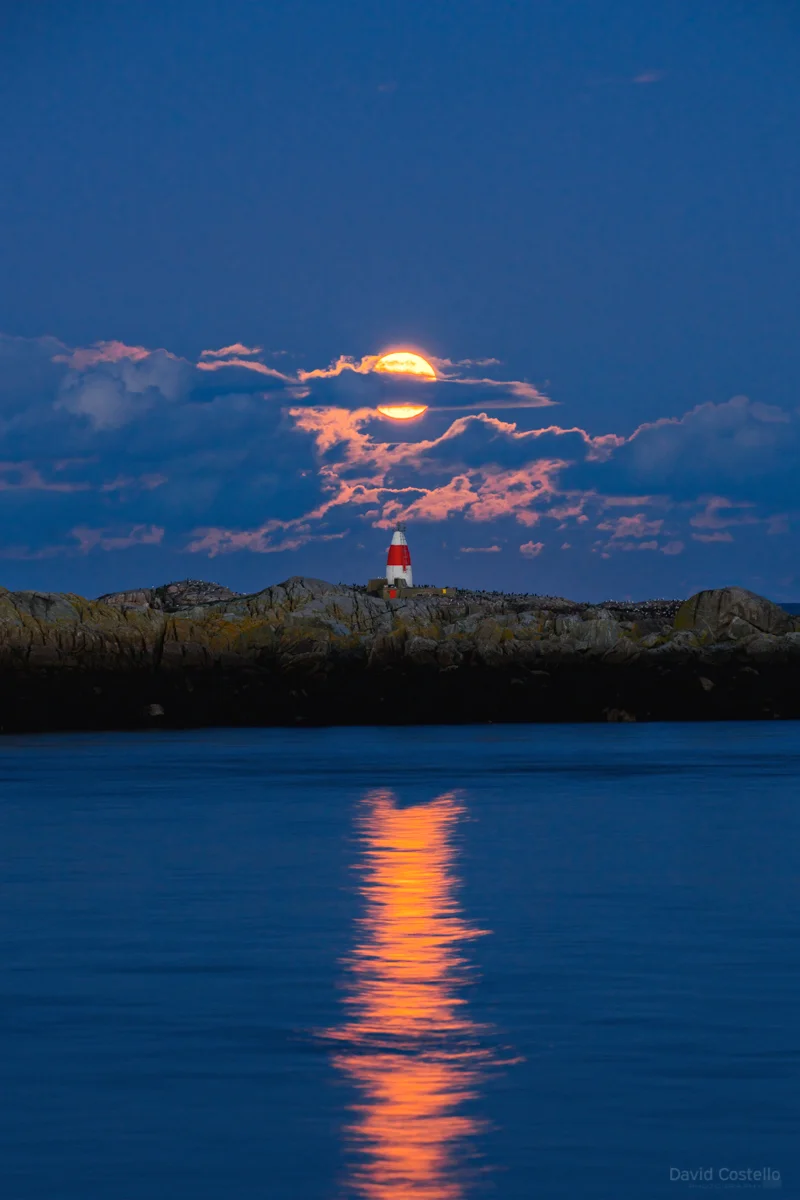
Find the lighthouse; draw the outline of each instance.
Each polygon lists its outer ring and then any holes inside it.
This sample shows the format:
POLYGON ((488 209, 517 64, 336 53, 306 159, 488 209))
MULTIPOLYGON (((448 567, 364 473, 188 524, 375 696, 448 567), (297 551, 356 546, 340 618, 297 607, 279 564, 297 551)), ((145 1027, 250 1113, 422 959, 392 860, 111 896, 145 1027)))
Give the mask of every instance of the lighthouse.
POLYGON ((412 577, 411 558, 403 523, 397 523, 388 550, 385 577, 370 578, 366 590, 369 595, 387 600, 396 600, 409 601, 421 596, 450 596, 457 590, 452 588, 427 586, 413 588, 412 577))
POLYGON ((387 558, 386 579, 389 586, 395 586, 399 583, 408 587, 412 587, 412 573, 410 553, 405 533, 405 527, 404 523, 398 523, 395 528, 389 548, 387 558))

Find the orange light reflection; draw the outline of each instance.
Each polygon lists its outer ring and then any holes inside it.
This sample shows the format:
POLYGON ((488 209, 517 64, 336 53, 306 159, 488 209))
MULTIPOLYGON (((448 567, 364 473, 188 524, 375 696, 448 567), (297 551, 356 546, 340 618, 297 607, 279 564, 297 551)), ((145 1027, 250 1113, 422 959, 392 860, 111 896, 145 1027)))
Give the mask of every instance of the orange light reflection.
POLYGON ((455 898, 454 831, 463 808, 451 793, 419 806, 399 809, 391 792, 381 791, 366 796, 360 834, 365 851, 361 891, 366 908, 359 922, 361 937, 348 963, 352 990, 346 1000, 350 1020, 332 1035, 347 1043, 348 1049, 335 1057, 337 1066, 355 1083, 361 1095, 346 1133, 357 1158, 347 1194, 374 1200, 461 1200, 466 1184, 465 1162, 482 1124, 462 1108, 476 1096, 480 1064, 488 1056, 478 1043, 479 1028, 468 1018, 460 991, 466 980, 467 964, 461 951, 464 942, 480 933, 463 920, 455 898))

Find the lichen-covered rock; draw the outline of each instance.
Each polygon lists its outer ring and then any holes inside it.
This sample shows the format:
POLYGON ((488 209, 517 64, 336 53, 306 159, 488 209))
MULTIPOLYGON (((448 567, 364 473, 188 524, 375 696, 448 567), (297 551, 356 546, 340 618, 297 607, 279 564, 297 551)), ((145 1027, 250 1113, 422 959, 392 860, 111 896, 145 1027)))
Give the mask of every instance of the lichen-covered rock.
POLYGON ((127 606, 139 608, 151 608, 157 611, 174 612, 200 605, 231 599, 239 594, 222 585, 198 580, 181 580, 157 587, 143 588, 106 594, 98 598, 100 602, 112 606, 127 606))
POLYGON ((614 663, 620 663, 637 659, 642 652, 638 644, 631 638, 623 635, 619 637, 609 649, 607 649, 603 657, 605 662, 614 663))
POLYGON ((570 638, 577 635, 584 623, 580 616, 572 614, 566 614, 562 615, 557 615, 553 623, 554 631, 557 636, 570 638))
POLYGON ((195 582, 114 594, 99 602, 72 595, 0 589, 0 729, 138 727, 142 721, 164 725, 330 723, 465 720, 543 720, 712 719, 800 716, 800 632, 784 611, 740 588, 701 594, 683 607, 677 629, 671 625, 677 602, 663 601, 586 606, 544 597, 475 593, 383 600, 360 589, 297 576, 257 593, 242 595, 195 582))
POLYGON ((774 655, 779 645, 776 639, 767 635, 759 634, 754 634, 748 638, 744 645, 744 650, 747 655, 751 657, 760 658, 764 657, 768 658, 774 655))
POLYGON ((436 650, 436 661, 441 669, 448 669, 458 666, 463 660, 463 655, 457 642, 453 639, 448 639, 447 641, 438 643, 436 650))
POLYGON ((105 594, 98 598, 98 602, 115 607, 131 607, 141 609, 157 608, 161 610, 161 605, 156 596, 156 588, 141 588, 125 591, 105 594))
POLYGON ((743 641, 757 636, 757 631, 755 626, 738 616, 733 616, 725 627, 720 631, 726 639, 734 641, 743 641))
POLYGON ((34 591, 6 592, 3 597, 3 606, 9 613, 13 610, 17 616, 31 616, 35 621, 52 622, 63 621, 76 622, 80 620, 80 612, 73 602, 73 596, 57 593, 46 593, 34 591))
POLYGON ((189 581, 153 589, 114 593, 99 601, 52 593, 0 590, 0 664, 75 669, 147 668, 153 670, 222 667, 227 664, 299 663, 362 662, 374 669, 436 664, 442 671, 463 663, 500 669, 552 661, 567 671, 586 658, 626 668, 642 659, 679 662, 696 655, 795 658, 800 649, 800 637, 787 614, 762 598, 738 588, 698 594, 679 609, 676 629, 666 629, 663 619, 666 603, 590 606, 489 594, 409 597, 388 602, 356 588, 303 577, 294 577, 252 595, 238 595, 218 585, 189 581), (642 635, 647 623, 657 626, 642 635))
POLYGON ((728 638, 737 639, 754 632, 779 635, 789 632, 793 627, 793 621, 784 610, 767 599, 741 587, 728 587, 701 591, 685 601, 676 614, 674 627, 678 630, 694 630, 713 639, 728 638))
POLYGON ((576 649, 581 651, 596 652, 605 652, 615 645, 622 632, 618 623, 607 615, 600 619, 583 620, 573 633, 576 649))
POLYGON ((505 627, 501 621, 493 617, 488 617, 480 623, 475 632, 475 637, 476 643, 479 648, 484 648, 490 646, 497 646, 502 640, 505 627))
POLYGON ((651 654, 666 657, 675 654, 699 654, 703 648, 696 633, 692 630, 682 630, 673 634, 669 639, 661 642, 650 650, 651 654))
POLYGON ((419 665, 433 665, 437 663, 438 642, 434 639, 417 636, 411 636, 405 643, 405 655, 419 665))

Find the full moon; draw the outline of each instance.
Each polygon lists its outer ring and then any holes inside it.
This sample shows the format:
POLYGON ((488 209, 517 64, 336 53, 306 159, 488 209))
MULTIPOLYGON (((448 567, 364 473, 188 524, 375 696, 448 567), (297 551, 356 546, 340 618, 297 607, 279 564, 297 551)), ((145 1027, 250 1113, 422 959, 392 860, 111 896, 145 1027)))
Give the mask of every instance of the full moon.
POLYGON ((397 420, 408 420, 421 415, 428 410, 426 405, 386 405, 384 406, 379 406, 377 410, 381 415, 397 420))
MULTIPOLYGON (((382 355, 377 361, 373 369, 378 372, 384 372, 394 374, 404 374, 426 379, 436 379, 436 372, 429 362, 420 355, 405 351, 398 351, 382 355)), ((403 403, 378 406, 377 410, 382 416, 401 421, 409 420, 422 415, 427 409, 427 405, 403 403)))
POLYGON ((423 357, 411 352, 399 351, 382 355, 373 366, 375 371, 412 375, 435 379, 436 371, 423 357))

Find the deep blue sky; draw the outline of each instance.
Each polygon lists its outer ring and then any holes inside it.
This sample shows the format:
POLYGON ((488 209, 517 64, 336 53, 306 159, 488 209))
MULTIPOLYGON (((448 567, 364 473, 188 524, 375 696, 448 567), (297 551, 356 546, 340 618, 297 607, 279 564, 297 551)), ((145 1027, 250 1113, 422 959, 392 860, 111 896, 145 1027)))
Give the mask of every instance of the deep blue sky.
MULTIPOLYGON (((73 496, 8 469, 2 582, 90 591, 189 574, 214 576, 251 589, 298 571, 354 579, 379 569, 386 533, 362 512, 337 505, 338 524, 310 525, 296 549, 235 548, 209 565, 203 552, 186 550, 196 529, 254 530, 311 513, 319 496, 320 446, 297 434, 284 410, 280 437, 244 413, 253 389, 219 389, 240 418, 193 422, 194 381, 180 384, 185 418, 160 459, 161 411, 116 421, 113 440, 86 406, 64 404, 81 379, 49 376, 50 335, 71 349, 114 340, 196 361, 202 350, 237 343, 264 348, 263 360, 289 373, 408 342, 441 359, 498 358, 492 377, 530 381, 560 407, 493 414, 523 431, 549 424, 629 438, 640 425, 714 405, 699 425, 730 428, 725 402, 744 394, 755 407, 729 449, 692 444, 693 476, 677 479, 688 454, 681 447, 652 481, 640 457, 637 479, 571 479, 570 491, 663 497, 615 512, 664 522, 658 548, 626 555, 601 503, 579 527, 555 530, 552 518, 425 517, 415 532, 423 574, 584 594, 665 592, 737 580, 787 598, 800 591, 793 487, 797 462, 800 98, 800 10, 792 2, 651 1, 280 3, 244 1, 30 3, 3 7, 0 59, 0 330, 15 338, 5 358, 6 463, 32 463, 41 480, 60 478, 59 454, 87 460, 73 496), (141 470, 167 480, 110 508, 111 482, 141 470), (725 525, 690 524, 710 511, 748 517, 725 525), (136 440, 153 445, 149 461, 129 458, 136 440), (500 551, 463 557, 460 547, 496 545, 500 551), (85 544, 73 529, 101 530, 85 544)), ((488 462, 458 453, 451 477, 488 462)), ((429 425, 413 435, 429 440, 447 431, 429 425)), ((420 486, 433 484, 418 461, 420 486)))

